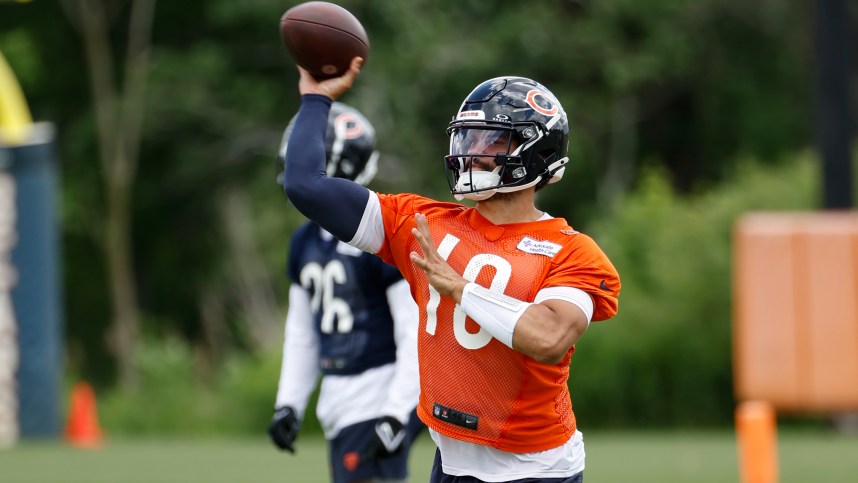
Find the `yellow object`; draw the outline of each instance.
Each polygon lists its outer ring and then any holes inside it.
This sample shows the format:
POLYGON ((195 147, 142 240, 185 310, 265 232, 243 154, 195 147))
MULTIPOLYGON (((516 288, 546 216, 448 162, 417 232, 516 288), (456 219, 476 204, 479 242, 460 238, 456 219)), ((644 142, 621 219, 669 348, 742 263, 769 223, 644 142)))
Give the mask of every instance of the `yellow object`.
POLYGON ((16 145, 22 142, 27 138, 32 122, 32 117, 20 86, 15 76, 1 52, 0 54, 0 144, 16 145))

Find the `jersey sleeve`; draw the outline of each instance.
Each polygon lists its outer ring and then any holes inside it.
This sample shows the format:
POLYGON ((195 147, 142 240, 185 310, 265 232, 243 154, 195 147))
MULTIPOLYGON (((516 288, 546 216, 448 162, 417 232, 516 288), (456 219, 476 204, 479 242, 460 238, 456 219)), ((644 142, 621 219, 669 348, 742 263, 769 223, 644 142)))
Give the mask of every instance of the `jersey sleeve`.
POLYGON ((378 194, 385 234, 384 241, 376 255, 389 264, 399 266, 396 261, 402 259, 402 253, 405 245, 404 240, 410 236, 410 226, 414 226, 413 216, 415 212, 415 202, 420 197, 410 194, 378 194))
POLYGON ((621 283, 617 271, 606 255, 590 237, 581 233, 577 233, 574 240, 563 250, 559 254, 542 288, 553 287, 571 287, 580 289, 589 294, 593 299, 594 308, 592 320, 596 321, 609 319, 617 313, 618 307, 618 299, 621 283))

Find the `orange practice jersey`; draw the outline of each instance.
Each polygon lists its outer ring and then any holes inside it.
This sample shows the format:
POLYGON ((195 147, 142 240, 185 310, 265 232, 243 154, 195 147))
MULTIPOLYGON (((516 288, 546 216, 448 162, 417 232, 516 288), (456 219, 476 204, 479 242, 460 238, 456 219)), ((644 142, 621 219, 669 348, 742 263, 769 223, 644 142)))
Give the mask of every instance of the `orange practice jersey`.
POLYGON ((543 364, 500 343, 464 314, 451 297, 442 297, 429 285, 424 273, 410 261, 409 253, 422 251, 410 230, 416 225, 413 214, 422 212, 427 218, 434 244, 453 269, 469 280, 522 301, 532 302, 540 289, 551 287, 574 287, 589 293, 594 301, 593 320, 605 320, 616 314, 620 283, 616 270, 592 238, 574 231, 562 218, 496 226, 484 218, 474 209, 451 203, 444 203, 411 194, 379 195, 386 239, 377 255, 397 266, 409 283, 420 312, 420 329, 418 339, 421 390, 418 414, 427 425, 443 435, 516 453, 541 451, 563 445, 577 428, 567 385, 569 366, 574 346, 557 365, 543 364))

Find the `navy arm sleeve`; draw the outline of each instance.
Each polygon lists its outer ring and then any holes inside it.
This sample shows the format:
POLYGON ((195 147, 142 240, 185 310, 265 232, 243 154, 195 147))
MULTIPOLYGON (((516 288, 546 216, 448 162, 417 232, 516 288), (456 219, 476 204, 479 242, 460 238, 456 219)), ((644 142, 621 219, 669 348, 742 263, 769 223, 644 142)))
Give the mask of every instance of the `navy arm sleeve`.
POLYGON ((299 211, 341 240, 347 242, 352 240, 358 228, 369 198, 369 189, 347 179, 327 177, 326 172, 325 136, 329 111, 332 101, 325 96, 309 94, 302 96, 302 103, 287 145, 284 185, 287 197, 299 211))

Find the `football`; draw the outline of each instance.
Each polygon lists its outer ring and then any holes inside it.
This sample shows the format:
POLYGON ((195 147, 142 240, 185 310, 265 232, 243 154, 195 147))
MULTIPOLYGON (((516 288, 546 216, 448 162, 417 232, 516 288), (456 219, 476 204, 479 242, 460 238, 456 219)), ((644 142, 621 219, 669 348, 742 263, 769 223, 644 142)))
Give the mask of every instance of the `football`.
POLYGON ((366 61, 370 51, 369 40, 362 24, 346 9, 336 4, 320 1, 311 1, 294 6, 284 13, 280 22, 280 36, 289 53, 296 63, 308 71, 318 80, 322 80, 341 76, 347 71, 353 57, 361 57, 366 61))

